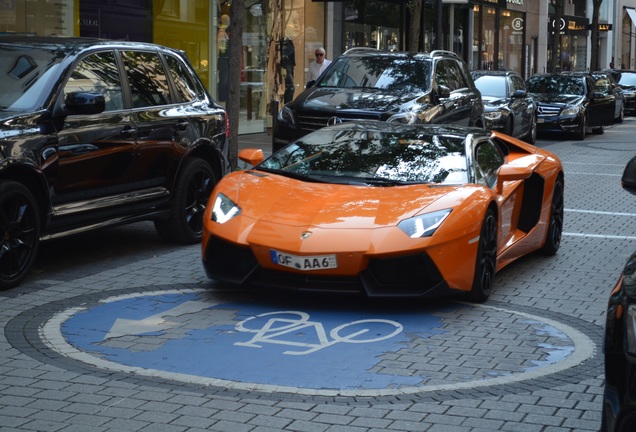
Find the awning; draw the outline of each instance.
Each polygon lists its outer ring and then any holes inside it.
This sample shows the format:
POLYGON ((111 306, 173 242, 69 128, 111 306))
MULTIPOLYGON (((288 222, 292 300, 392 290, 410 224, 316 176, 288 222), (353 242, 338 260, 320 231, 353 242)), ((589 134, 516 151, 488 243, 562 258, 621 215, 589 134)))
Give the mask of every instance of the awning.
POLYGON ((632 22, 636 27, 636 9, 626 7, 625 9, 627 13, 630 17, 632 21, 632 22))

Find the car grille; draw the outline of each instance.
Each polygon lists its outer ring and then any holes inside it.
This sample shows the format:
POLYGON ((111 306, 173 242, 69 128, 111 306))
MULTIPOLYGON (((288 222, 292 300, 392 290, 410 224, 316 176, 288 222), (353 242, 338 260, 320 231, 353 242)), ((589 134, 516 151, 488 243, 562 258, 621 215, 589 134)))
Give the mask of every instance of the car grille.
POLYGON ((324 114, 319 113, 314 115, 303 115, 299 114, 297 118, 299 125, 303 131, 309 132, 317 130, 328 125, 357 120, 381 120, 380 114, 366 114, 356 113, 352 115, 339 113, 337 114, 332 113, 324 114))
POLYGON ((548 115, 550 116, 559 115, 560 111, 561 111, 561 107, 557 106, 553 106, 539 105, 538 110, 538 114, 541 115, 548 115))

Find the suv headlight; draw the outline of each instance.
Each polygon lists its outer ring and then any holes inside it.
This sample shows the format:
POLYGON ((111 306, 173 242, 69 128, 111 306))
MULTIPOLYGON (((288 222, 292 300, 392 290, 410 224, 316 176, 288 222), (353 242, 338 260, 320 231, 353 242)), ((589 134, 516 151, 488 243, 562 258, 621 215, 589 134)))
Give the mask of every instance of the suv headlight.
POLYGON ((392 115, 387 121, 388 122, 393 122, 407 124, 413 124, 417 122, 417 115, 415 112, 411 111, 407 111, 392 115))
POLYGON ((419 215, 412 218, 401 221, 398 225, 400 229, 412 238, 431 237, 437 229, 447 217, 451 213, 451 209, 446 209, 438 211, 419 215))
POLYGON ((232 200, 225 195, 220 192, 216 197, 211 214, 211 219, 219 224, 223 224, 227 222, 236 216, 240 214, 241 210, 232 200))
POLYGON ((295 126, 296 124, 294 115, 291 109, 286 106, 279 111, 278 116, 278 121, 281 121, 295 126))
POLYGON ((570 107, 565 109, 561 111, 561 115, 564 116, 574 116, 579 114, 580 108, 577 106, 573 106, 575 107, 570 107))
POLYGON ((485 112, 484 114, 484 118, 487 120, 493 121, 497 121, 501 119, 502 117, 502 112, 500 111, 491 111, 489 112, 485 112))

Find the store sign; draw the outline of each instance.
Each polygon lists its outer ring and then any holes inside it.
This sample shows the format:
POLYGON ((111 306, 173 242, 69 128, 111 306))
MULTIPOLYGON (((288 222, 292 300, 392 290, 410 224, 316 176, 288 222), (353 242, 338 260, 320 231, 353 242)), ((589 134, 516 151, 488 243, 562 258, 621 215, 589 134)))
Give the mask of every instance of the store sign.
POLYGON ((552 17, 549 22, 549 30, 552 34, 557 27, 562 34, 581 34, 586 35, 589 29, 589 21, 587 18, 572 16, 563 16, 559 21, 558 25, 552 17))
POLYGON ((598 26, 598 31, 604 32, 613 30, 612 29, 612 24, 603 23, 599 23, 598 26))
POLYGON ((476 4, 480 4, 488 6, 495 6, 501 8, 506 8, 507 4, 507 0, 472 0, 471 3, 476 4))

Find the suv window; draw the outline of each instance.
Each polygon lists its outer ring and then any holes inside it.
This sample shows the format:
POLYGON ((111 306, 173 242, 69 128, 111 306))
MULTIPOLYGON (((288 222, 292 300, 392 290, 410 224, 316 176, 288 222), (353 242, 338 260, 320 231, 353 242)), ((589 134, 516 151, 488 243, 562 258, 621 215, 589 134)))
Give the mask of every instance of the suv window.
POLYGON ((124 51, 122 55, 131 91, 132 105, 135 108, 163 105, 170 103, 170 96, 167 78, 159 55, 155 53, 144 52, 124 51))
POLYGON ((196 88, 184 67, 184 65, 172 56, 166 56, 166 58, 169 70, 181 102, 190 102, 195 100, 197 96, 196 88))
POLYGON ((65 99, 70 93, 77 92, 83 92, 97 94, 104 96, 105 100, 105 111, 119 110, 123 109, 123 98, 120 77, 116 64, 114 51, 107 51, 90 55, 80 61, 72 72, 64 88, 64 95, 65 99))
POLYGON ((441 60, 437 62, 435 74, 436 81, 438 85, 444 85, 448 87, 451 92, 460 89, 467 88, 468 86, 460 68, 456 62, 452 60, 441 60))

